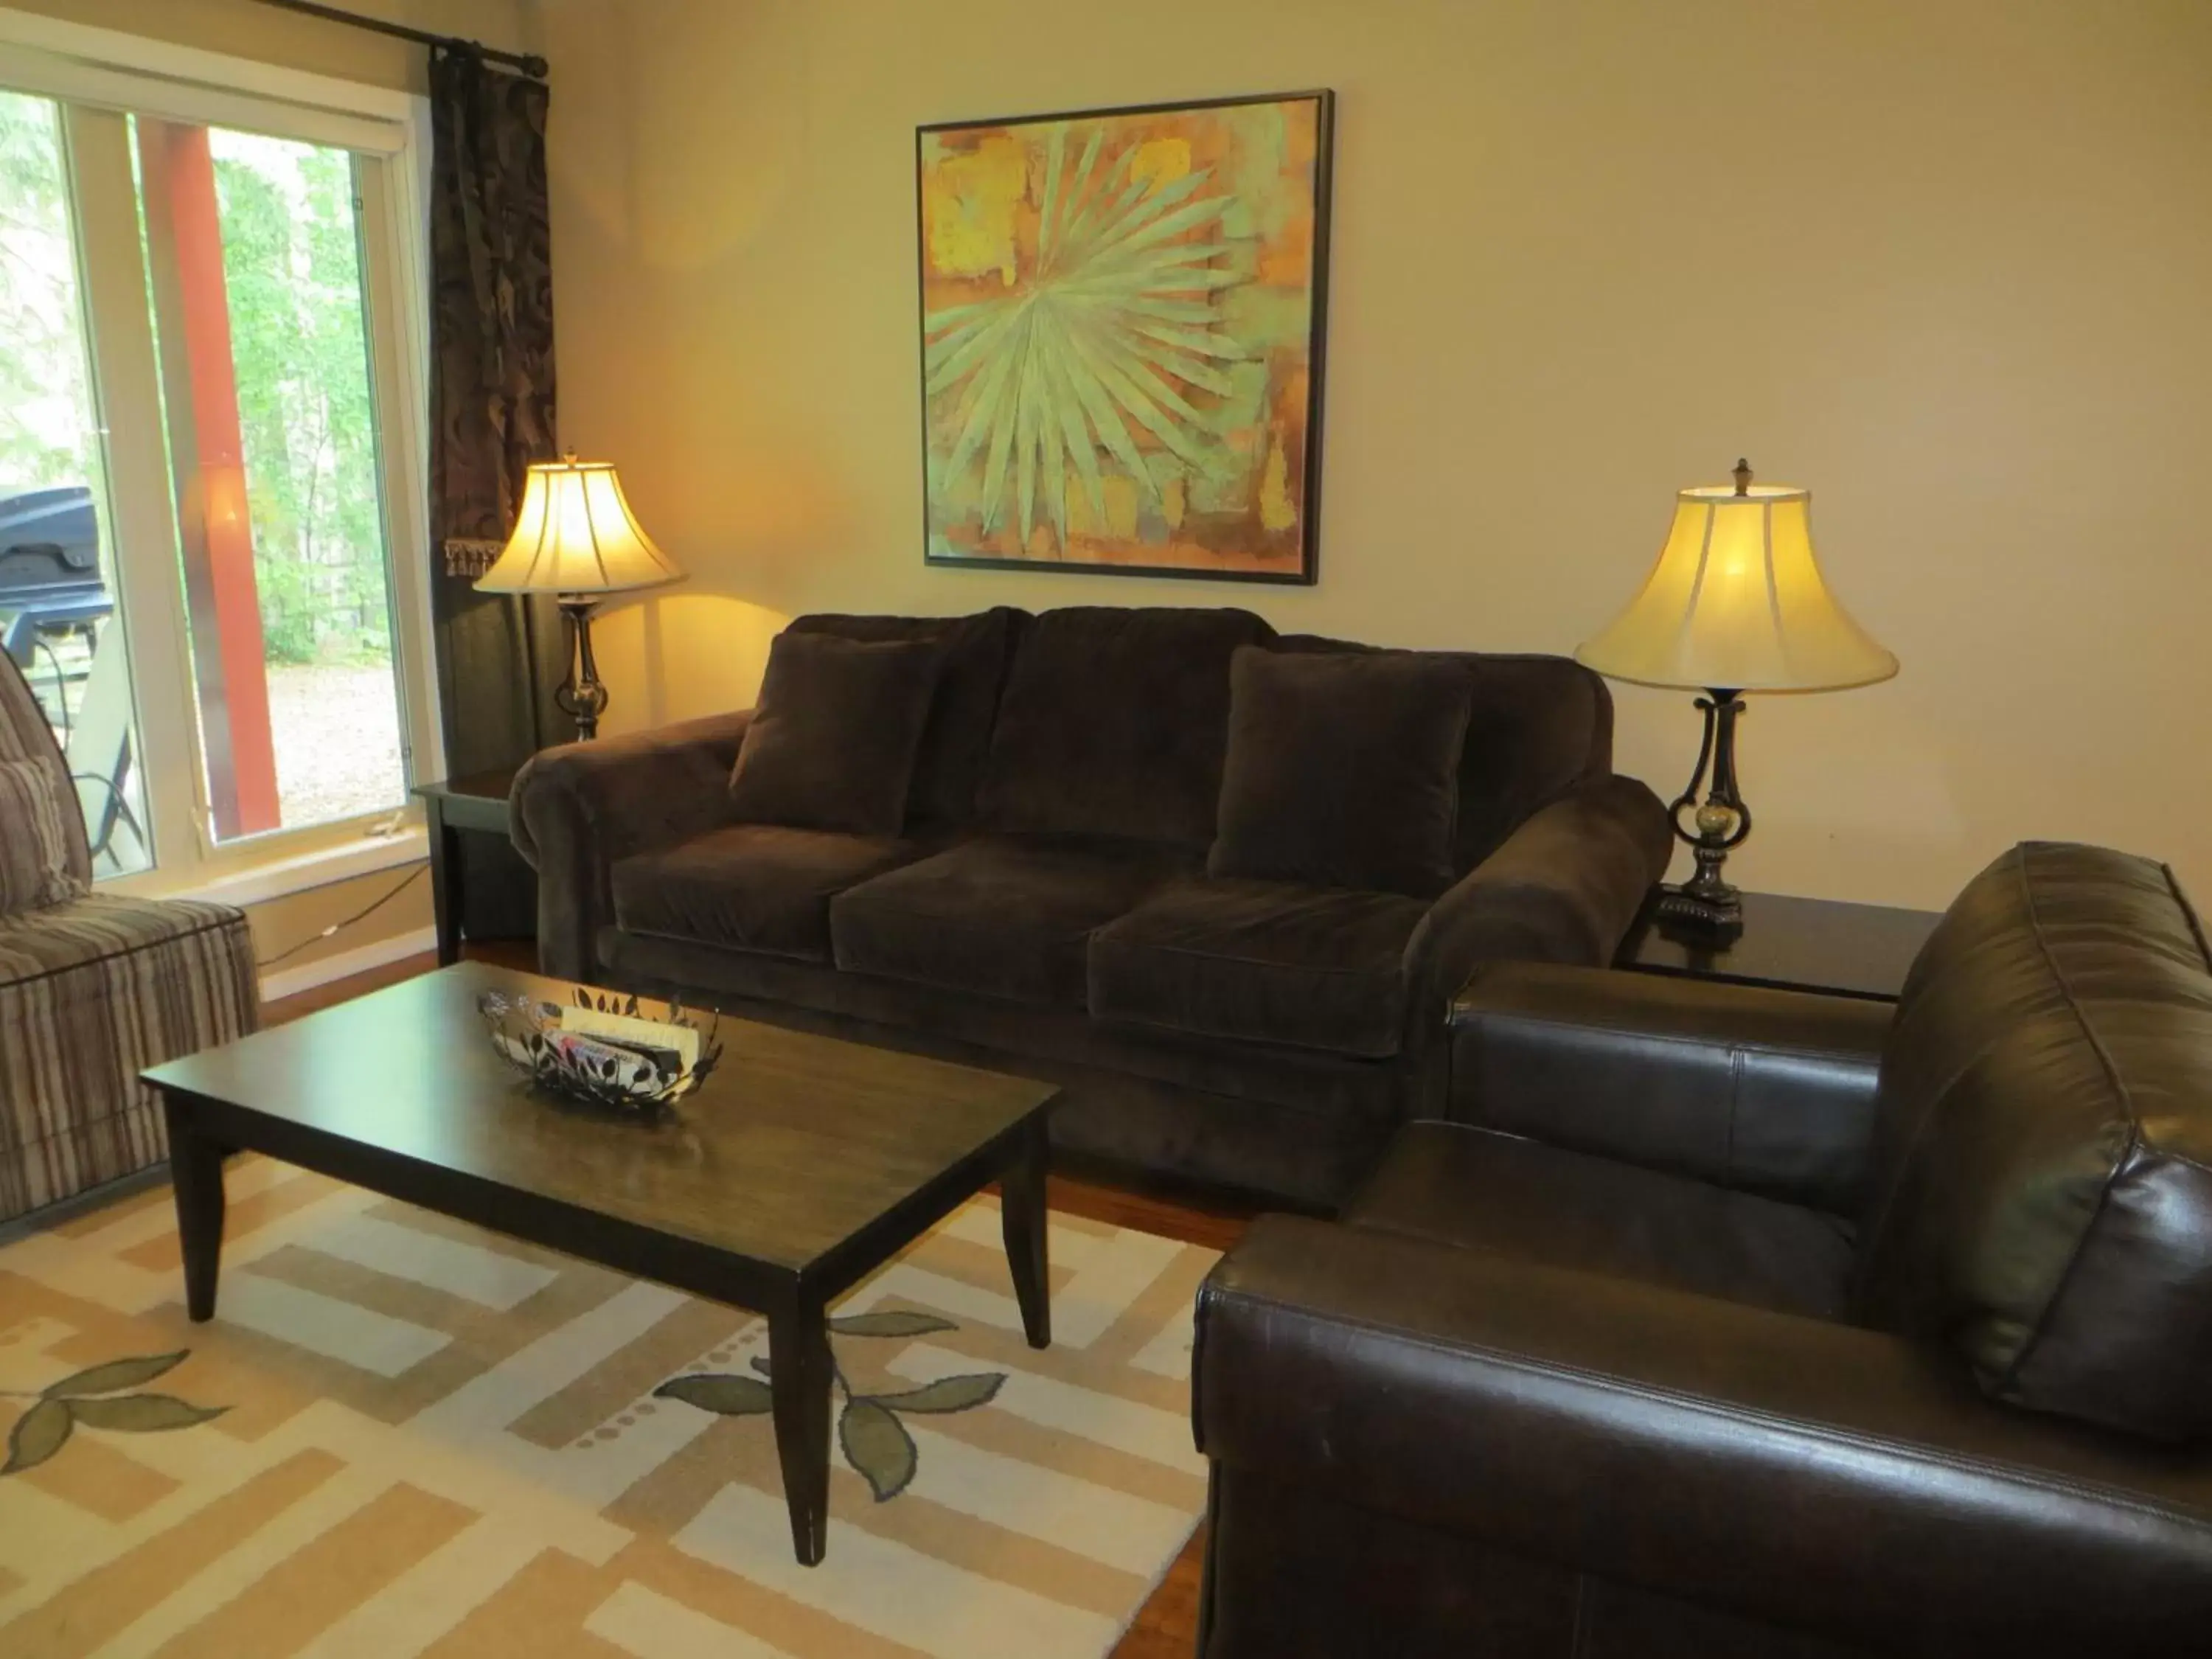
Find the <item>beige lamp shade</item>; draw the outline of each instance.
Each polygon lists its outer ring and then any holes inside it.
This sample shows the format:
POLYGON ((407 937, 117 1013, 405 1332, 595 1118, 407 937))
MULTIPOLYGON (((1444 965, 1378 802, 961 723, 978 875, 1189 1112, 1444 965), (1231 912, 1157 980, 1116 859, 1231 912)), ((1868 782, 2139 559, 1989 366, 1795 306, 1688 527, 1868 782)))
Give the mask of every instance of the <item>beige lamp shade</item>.
POLYGON ((629 507, 612 464, 580 462, 572 455, 559 462, 534 465, 529 468, 524 501, 514 532, 498 559, 475 586, 482 591, 586 595, 652 587, 681 580, 682 573, 643 532, 629 507))
POLYGON ((1640 592, 1607 627, 1575 651, 1577 660, 1607 677, 1664 688, 1781 692, 1845 689, 1885 680, 1898 672, 1898 659, 1866 634, 1832 596, 1818 568, 1809 527, 1809 491, 1785 485, 1720 486, 1681 490, 1668 538, 1640 592))

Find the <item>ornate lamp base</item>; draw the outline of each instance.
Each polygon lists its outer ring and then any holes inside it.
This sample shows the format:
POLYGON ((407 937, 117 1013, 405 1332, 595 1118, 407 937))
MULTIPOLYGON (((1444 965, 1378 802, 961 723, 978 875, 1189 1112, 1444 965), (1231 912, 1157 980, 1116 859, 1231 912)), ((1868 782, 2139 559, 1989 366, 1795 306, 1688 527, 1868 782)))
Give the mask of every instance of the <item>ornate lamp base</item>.
POLYGON ((1740 934, 1743 927, 1740 894, 1722 875, 1725 857, 1749 835, 1753 820, 1736 788, 1735 759, 1735 722, 1745 706, 1735 690, 1716 689, 1696 702, 1705 720, 1699 757, 1688 787, 1669 808, 1675 835, 1692 848, 1698 870, 1687 883, 1662 885, 1653 909, 1656 923, 1670 932, 1726 941, 1740 934), (1712 781, 1703 804, 1696 800, 1710 765, 1712 781), (1684 811, 1693 808, 1694 834, 1681 823, 1684 811))
POLYGON ((580 740, 596 738, 598 724, 611 699, 605 687, 598 678, 591 638, 591 623, 598 601, 580 595, 562 595, 557 605, 568 621, 574 639, 570 672, 566 681, 555 693, 556 706, 575 720, 580 740))

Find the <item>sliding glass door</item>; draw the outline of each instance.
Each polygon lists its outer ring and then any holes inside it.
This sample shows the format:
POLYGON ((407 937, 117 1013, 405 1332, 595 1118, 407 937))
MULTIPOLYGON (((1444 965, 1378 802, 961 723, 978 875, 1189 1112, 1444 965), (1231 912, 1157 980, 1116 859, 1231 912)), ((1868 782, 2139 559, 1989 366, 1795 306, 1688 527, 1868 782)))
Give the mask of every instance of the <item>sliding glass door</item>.
POLYGON ((114 515, 108 495, 105 434, 97 404, 62 112, 54 100, 0 91, 0 645, 27 675, 66 754, 101 873, 125 874, 145 869, 152 860, 120 592, 114 515))
POLYGON ((413 515, 386 510, 417 478, 410 412, 420 403, 398 278, 417 265, 388 151, 331 141, 331 125, 272 102, 238 124, 182 118, 174 97, 134 108, 102 82, 98 100, 0 88, 0 640, 31 678, 69 758, 104 878, 161 869, 173 886, 357 836, 404 806, 415 738, 428 728, 423 640, 400 573, 422 580, 422 550, 413 515))

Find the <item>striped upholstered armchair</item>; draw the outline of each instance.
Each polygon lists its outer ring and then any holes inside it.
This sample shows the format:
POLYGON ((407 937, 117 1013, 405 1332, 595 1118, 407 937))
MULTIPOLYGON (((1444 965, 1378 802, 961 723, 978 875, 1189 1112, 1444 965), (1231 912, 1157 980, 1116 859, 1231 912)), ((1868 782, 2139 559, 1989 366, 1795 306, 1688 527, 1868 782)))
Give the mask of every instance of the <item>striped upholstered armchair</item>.
POLYGON ((252 947, 244 915, 227 906, 117 896, 91 891, 92 860, 73 784, 40 707, 14 661, 0 653, 0 1221, 161 1161, 167 1153, 159 1105, 137 1079, 141 1067, 234 1038, 255 1026, 258 1006, 252 947))

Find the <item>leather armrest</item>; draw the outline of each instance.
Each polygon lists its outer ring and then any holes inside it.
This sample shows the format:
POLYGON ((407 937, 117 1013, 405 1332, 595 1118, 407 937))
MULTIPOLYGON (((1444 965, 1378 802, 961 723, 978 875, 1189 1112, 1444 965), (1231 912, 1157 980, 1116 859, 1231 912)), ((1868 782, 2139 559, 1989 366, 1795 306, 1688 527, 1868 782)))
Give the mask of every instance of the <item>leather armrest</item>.
POLYGON ((1451 1115, 1455 1119, 1856 1218, 1866 1197, 1878 1066, 1894 1010, 1884 1003, 1614 970, 1502 963, 1477 973, 1452 1006, 1451 1115))
POLYGON ((1217 1462, 1311 1486, 1324 1496, 1651 1589, 1903 1653, 2191 1652, 2212 1624, 2212 1456, 2108 1435, 1984 1401, 1947 1352, 1876 1332, 1346 1226, 1270 1216, 1255 1224, 1200 1291, 1194 1389, 1200 1447, 1217 1462))
POLYGON ((658 728, 652 731, 548 749, 532 758, 518 774, 509 799, 510 833, 516 848, 538 873, 538 951, 541 971, 566 978, 588 978, 593 969, 592 942, 599 927, 612 920, 610 874, 613 863, 633 854, 674 843, 731 820, 728 779, 752 715, 748 710, 658 728))
POLYGON ((1419 1018, 1431 1023, 1479 964, 1501 958, 1598 964, 1610 960, 1671 854, 1672 840, 1664 807, 1649 788, 1636 779, 1614 775, 1583 785, 1531 815, 1492 854, 1437 899, 1408 941, 1405 962, 1419 1018))

